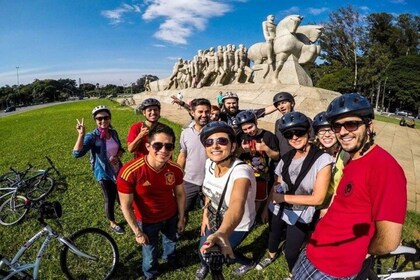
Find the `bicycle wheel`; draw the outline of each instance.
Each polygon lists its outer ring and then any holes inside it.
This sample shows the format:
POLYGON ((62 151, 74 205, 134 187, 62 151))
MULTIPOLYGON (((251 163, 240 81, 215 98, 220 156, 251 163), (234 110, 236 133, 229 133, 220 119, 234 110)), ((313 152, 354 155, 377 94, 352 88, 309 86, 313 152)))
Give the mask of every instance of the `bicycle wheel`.
POLYGON ((95 228, 87 228, 76 232, 67 239, 82 252, 88 255, 96 258, 96 260, 92 260, 79 255, 71 251, 68 246, 64 246, 61 251, 60 258, 60 262, 61 268, 67 278, 72 280, 81 279, 110 279, 116 268, 119 258, 119 254, 117 245, 112 237, 107 233, 102 230, 95 228))
POLYGON ((26 197, 22 196, 12 196, 12 197, 6 200, 0 207, 0 224, 7 226, 15 224, 22 220, 26 213, 28 212, 29 208, 27 202, 28 204, 28 200, 26 197))
POLYGON ((31 179, 27 182, 28 186, 25 193, 28 198, 33 201, 37 201, 47 196, 53 190, 55 183, 53 179, 49 177, 42 176, 38 176, 38 177, 31 179))

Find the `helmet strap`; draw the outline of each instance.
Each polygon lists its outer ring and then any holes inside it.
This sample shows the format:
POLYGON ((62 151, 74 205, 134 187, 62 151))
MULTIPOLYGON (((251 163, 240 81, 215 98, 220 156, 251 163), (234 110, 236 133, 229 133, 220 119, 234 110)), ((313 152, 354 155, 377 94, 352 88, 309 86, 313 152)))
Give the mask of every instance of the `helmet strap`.
POLYGON ((362 156, 370 149, 370 148, 374 143, 374 137, 376 134, 375 132, 371 131, 368 125, 369 125, 369 120, 364 120, 367 127, 367 139, 364 140, 365 142, 362 148, 359 153, 361 157, 362 156))

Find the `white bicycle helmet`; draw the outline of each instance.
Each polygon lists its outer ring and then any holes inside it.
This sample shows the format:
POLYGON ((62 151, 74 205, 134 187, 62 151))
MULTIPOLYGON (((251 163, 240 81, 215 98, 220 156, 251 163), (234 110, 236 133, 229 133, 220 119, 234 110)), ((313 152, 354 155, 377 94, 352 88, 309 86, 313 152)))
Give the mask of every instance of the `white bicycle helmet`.
POLYGON ((95 117, 97 113, 101 112, 102 111, 106 111, 111 117, 111 112, 109 108, 107 106, 103 105, 100 105, 93 108, 92 113, 93 117, 95 117))

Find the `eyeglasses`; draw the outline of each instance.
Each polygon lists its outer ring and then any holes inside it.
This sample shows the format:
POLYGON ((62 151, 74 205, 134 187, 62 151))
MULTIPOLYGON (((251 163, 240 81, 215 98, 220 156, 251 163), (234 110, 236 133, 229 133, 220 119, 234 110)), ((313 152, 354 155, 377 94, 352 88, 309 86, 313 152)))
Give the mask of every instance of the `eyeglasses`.
POLYGON ((333 130, 330 128, 326 128, 318 130, 317 135, 323 136, 324 135, 328 132, 328 134, 333 134, 333 130))
POLYGON ((206 148, 207 147, 210 147, 214 145, 214 143, 224 146, 228 145, 229 141, 229 139, 225 137, 221 137, 217 138, 214 138, 216 139, 210 138, 206 139, 204 144, 206 148))
POLYGON ((303 130, 290 130, 285 132, 284 131, 283 136, 287 139, 292 139, 294 134, 296 136, 298 137, 301 137, 308 133, 307 131, 303 130))
POLYGON ((175 145, 171 143, 166 143, 156 142, 150 145, 152 146, 152 147, 156 152, 161 150, 164 146, 165 148, 165 150, 169 151, 173 151, 175 147, 175 145))
POLYGON ((103 120, 107 121, 111 118, 109 116, 105 116, 103 117, 96 117, 94 118, 98 121, 103 121, 103 120))
POLYGON ((352 132, 357 130, 358 129, 360 125, 365 124, 365 122, 363 121, 346 121, 348 122, 340 123, 336 122, 331 125, 332 130, 336 133, 338 133, 340 132, 342 127, 344 127, 348 132, 352 132))

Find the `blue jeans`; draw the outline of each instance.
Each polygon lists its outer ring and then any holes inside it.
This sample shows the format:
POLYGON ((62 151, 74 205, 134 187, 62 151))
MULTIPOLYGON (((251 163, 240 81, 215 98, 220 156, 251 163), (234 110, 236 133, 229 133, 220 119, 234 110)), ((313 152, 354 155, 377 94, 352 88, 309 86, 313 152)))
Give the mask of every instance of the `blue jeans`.
POLYGON ((171 218, 167 220, 156 223, 149 224, 138 221, 138 224, 140 228, 147 236, 149 240, 148 244, 142 246, 142 259, 143 257, 142 267, 143 273, 146 278, 152 278, 157 276, 158 272, 158 251, 159 231, 162 235, 162 245, 163 251, 162 258, 166 260, 175 259, 175 250, 177 238, 176 239, 178 217, 176 215, 171 218))
MULTIPOLYGON (((241 242, 245 239, 249 232, 250 231, 234 231, 229 237, 229 241, 233 250, 240 245, 241 242)), ((239 253, 234 251, 235 256, 235 260, 237 263, 249 265, 253 261, 239 253)), ((199 249, 201 248, 204 243, 207 239, 208 236, 214 232, 208 229, 206 229, 205 235, 200 237, 199 245, 199 249)), ((204 260, 203 261, 202 255, 199 250, 199 255, 201 262, 201 264, 207 266, 207 265, 204 260)))

